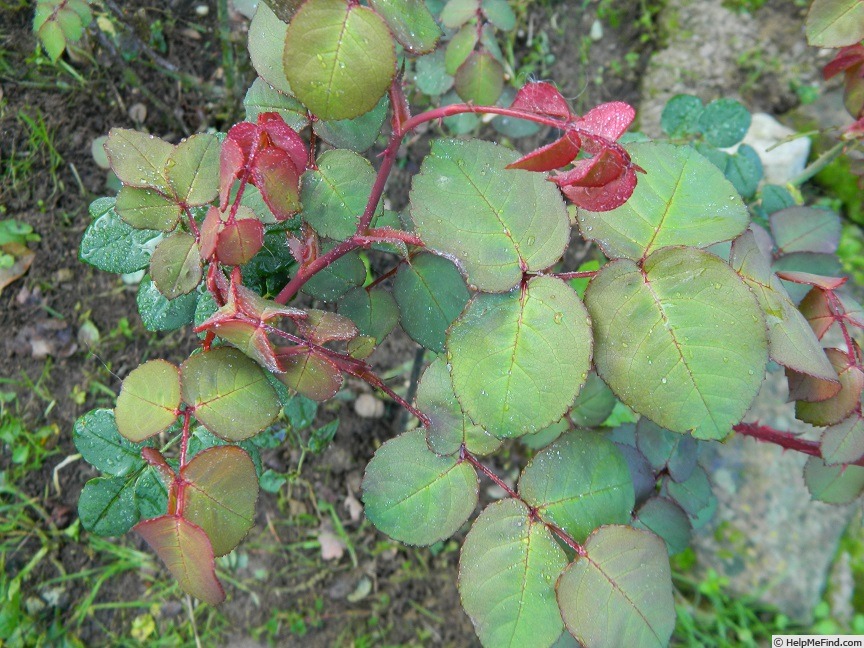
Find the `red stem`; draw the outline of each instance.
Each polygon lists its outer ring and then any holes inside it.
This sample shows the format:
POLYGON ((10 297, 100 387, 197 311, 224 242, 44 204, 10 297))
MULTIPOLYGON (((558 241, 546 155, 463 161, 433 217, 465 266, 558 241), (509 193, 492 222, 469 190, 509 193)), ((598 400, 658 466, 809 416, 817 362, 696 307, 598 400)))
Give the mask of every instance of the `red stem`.
POLYGON ((352 237, 338 245, 322 256, 318 257, 307 265, 301 267, 295 275, 274 299, 277 303, 286 304, 312 276, 349 252, 361 246, 353 237, 352 237))
MULTIPOLYGON (((759 441, 771 443, 786 449, 794 450, 812 456, 822 458, 820 443, 799 438, 787 432, 783 432, 757 423, 740 423, 733 428, 737 433, 754 438, 759 441)), ((864 466, 864 457, 849 465, 864 466)))
POLYGON ((592 278, 600 271, 574 271, 576 272, 555 273, 550 275, 566 281, 567 280, 579 278, 592 278))
POLYGON ((404 258, 392 268, 385 273, 376 278, 372 283, 366 286, 365 290, 368 292, 378 285, 394 275, 395 275, 399 268, 405 261, 404 258))
POLYGON ((188 219, 188 224, 190 229, 194 235, 196 240, 200 242, 200 232, 197 224, 194 219, 193 215, 189 207, 183 202, 181 205, 185 212, 188 219))
POLYGON ((188 446, 190 427, 190 422, 193 409, 187 408, 183 412, 183 423, 180 453, 180 468, 186 465, 186 459, 188 446))

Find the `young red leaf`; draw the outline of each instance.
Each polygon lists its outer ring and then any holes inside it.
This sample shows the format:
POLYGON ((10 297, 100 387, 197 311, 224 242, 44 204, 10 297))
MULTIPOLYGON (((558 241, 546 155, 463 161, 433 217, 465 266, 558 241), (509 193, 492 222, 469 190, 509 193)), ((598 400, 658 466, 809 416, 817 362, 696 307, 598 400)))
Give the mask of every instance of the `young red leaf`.
POLYGON ((251 172, 252 183, 258 187, 265 202, 277 220, 282 221, 291 217, 301 209, 300 198, 300 175, 290 155, 280 148, 268 147, 261 150, 256 154, 251 172))
POLYGON ((562 188, 562 192, 578 207, 591 211, 609 211, 622 205, 630 198, 636 185, 636 172, 634 167, 629 167, 618 179, 607 185, 599 187, 567 186, 562 188))
POLYGON ((797 271, 784 271, 780 270, 775 274, 782 279, 795 283, 805 285, 809 285, 830 291, 839 288, 847 281, 847 277, 826 277, 805 272, 797 271))
POLYGON ((165 515, 138 523, 134 528, 160 557, 180 586, 186 593, 211 605, 217 605, 224 601, 225 593, 215 574, 215 566, 213 549, 207 534, 199 527, 178 515, 165 515))
POLYGON ((358 331, 354 323, 348 318, 332 312, 310 309, 305 319, 297 322, 298 328, 302 336, 314 344, 323 344, 334 340, 345 341, 350 340, 357 336, 358 331))
POLYGON ((223 210, 227 208, 230 192, 234 181, 242 172, 245 162, 245 158, 241 146, 233 139, 227 138, 222 144, 220 156, 220 205, 223 210))
POLYGON ((221 262, 227 265, 241 265, 251 260, 263 245, 264 235, 264 229, 262 224, 250 209, 241 206, 237 211, 234 219, 221 220, 225 215, 220 216, 221 221, 216 239, 216 258, 221 262))
POLYGON ((544 172, 563 167, 572 162, 580 150, 581 141, 576 131, 568 131, 563 137, 548 145, 539 148, 505 167, 509 169, 521 169, 538 172, 544 172))
POLYGON ((629 104, 622 102, 608 102, 600 105, 592 109, 574 123, 581 130, 605 137, 613 141, 618 139, 629 127, 635 117, 635 111, 629 104))
POLYGON ((864 45, 860 44, 854 45, 842 48, 835 57, 823 69, 823 78, 827 80, 840 73, 851 69, 864 63, 864 45))
POLYGON ((259 114, 258 125, 268 135, 273 146, 286 152, 290 157, 297 171, 301 174, 306 168, 308 157, 308 152, 305 143, 296 131, 290 127, 278 113, 272 112, 259 114))
POLYGON ((574 163, 573 169, 554 176, 550 179, 560 186, 603 187, 612 183, 623 175, 628 167, 629 160, 625 160, 618 150, 607 148, 591 158, 580 160, 574 163))
POLYGON ((553 84, 546 82, 533 82, 525 85, 518 91, 511 106, 511 108, 536 114, 562 118, 569 121, 572 115, 566 100, 553 84))

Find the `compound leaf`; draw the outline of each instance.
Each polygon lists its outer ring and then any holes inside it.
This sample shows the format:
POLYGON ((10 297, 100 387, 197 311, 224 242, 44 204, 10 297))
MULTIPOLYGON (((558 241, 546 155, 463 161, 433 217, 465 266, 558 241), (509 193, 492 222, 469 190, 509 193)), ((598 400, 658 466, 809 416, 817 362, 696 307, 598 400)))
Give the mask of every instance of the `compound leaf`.
POLYGON ((704 247, 739 236, 751 222, 746 207, 735 189, 719 170, 691 147, 651 142, 627 144, 633 163, 651 171, 640 178, 628 202, 610 211, 594 212, 580 209, 577 215, 580 228, 584 236, 597 242, 609 258, 641 259, 661 247, 680 245, 704 247))
POLYGON ((462 311, 470 296, 463 277, 450 260, 424 252, 415 255, 399 267, 393 284, 393 295, 399 308, 402 327, 409 336, 423 346, 437 353, 443 351, 447 329, 462 311))
POLYGON ((595 529, 603 524, 617 523, 622 524, 629 522, 635 499, 633 484, 627 464, 622 455, 612 442, 594 432, 575 431, 564 435, 536 455, 524 470, 519 482, 519 491, 525 502, 536 508, 543 519, 554 523, 563 529, 578 542, 582 542, 595 529))
POLYGON ((253 461, 244 450, 236 446, 215 446, 207 449, 195 455, 189 463, 181 468, 180 475, 186 482, 183 488, 183 516, 201 528, 211 540, 213 553, 217 556, 225 555, 237 546, 254 524, 255 506, 259 490, 258 479, 253 461))
POLYGON ((510 498, 489 505, 477 519, 466 537, 460 555, 458 584, 463 606, 473 623, 483 645, 499 647, 549 646, 559 637, 562 629, 562 620, 556 605, 553 583, 566 565, 566 556, 542 521, 532 518, 526 505, 518 500, 510 498))
POLYGON ((286 33, 283 61, 285 73, 296 97, 320 118, 328 120, 352 118, 370 111, 385 93, 396 72, 396 58, 391 34, 384 20, 371 9, 357 5, 349 5, 341 0, 310 0, 303 5, 294 16, 286 33))
POLYGON ((366 515, 378 529, 401 542, 414 545, 429 545, 449 537, 465 522, 474 510, 478 500, 478 483, 475 469, 466 461, 462 461, 456 456, 448 457, 437 455, 428 448, 423 430, 413 430, 388 441, 378 449, 366 469, 362 487, 366 515))
POLYGON ((629 527, 615 525, 600 528, 591 535, 585 545, 587 556, 579 556, 561 576, 557 585, 557 597, 567 630, 586 648, 618 648, 625 645, 666 648, 675 625, 675 610, 672 592, 670 568, 665 544, 655 534, 629 527))
POLYGON ((517 153, 491 143, 474 140, 438 140, 433 143, 431 152, 424 160, 420 173, 414 176, 411 192, 411 215, 418 233, 427 246, 456 258, 466 272, 469 283, 484 291, 503 292, 518 284, 524 271, 537 271, 547 268, 559 259, 569 240, 569 219, 559 191, 540 174, 519 170, 503 170, 520 157, 517 153))
POLYGON ((235 348, 220 347, 190 357, 180 367, 183 400, 193 407, 196 419, 215 435, 230 441, 239 441, 255 435, 273 422, 281 409, 276 393, 267 380, 264 372, 258 364, 235 348))
POLYGON ((691 432, 699 439, 722 439, 739 422, 758 392, 767 362, 767 343, 765 325, 761 310, 746 285, 730 267, 712 254, 692 248, 664 248, 647 257, 642 267, 623 258, 606 265, 587 287, 586 303, 594 325, 596 350, 594 359, 599 374, 626 405, 673 432, 691 432))
POLYGON ((136 525, 134 530, 138 532, 162 560, 180 586, 186 593, 211 605, 218 605, 225 599, 225 593, 215 574, 214 553, 208 536, 200 527, 177 515, 165 515, 160 517, 143 521, 136 525))
POLYGON ((447 337, 447 358, 452 367, 453 387, 462 407, 472 420, 497 437, 513 437, 540 430, 560 419, 572 404, 587 376, 592 352, 591 332, 585 308, 572 289, 559 279, 546 276, 532 278, 525 286, 503 294, 478 293, 451 327, 447 337))
POLYGON ((118 429, 122 436, 133 442, 140 442, 165 430, 177 419, 181 398, 179 373, 176 366, 164 360, 151 360, 134 369, 123 382, 114 412, 118 429))

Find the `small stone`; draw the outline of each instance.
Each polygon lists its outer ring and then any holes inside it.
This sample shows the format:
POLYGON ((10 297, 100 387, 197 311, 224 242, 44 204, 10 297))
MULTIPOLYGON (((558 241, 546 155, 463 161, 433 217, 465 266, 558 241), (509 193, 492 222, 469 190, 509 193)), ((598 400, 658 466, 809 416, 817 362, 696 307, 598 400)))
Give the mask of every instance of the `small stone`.
POLYGON ((384 412, 384 403, 371 394, 362 394, 355 400, 354 407, 355 411, 361 418, 379 418, 383 416, 384 412))
POLYGON ((139 102, 134 104, 129 108, 128 112, 130 119, 131 119, 138 124, 142 124, 146 120, 147 114, 147 109, 144 104, 139 102))
POLYGON ((201 4, 195 7, 195 11, 196 15, 200 17, 206 17, 209 13, 209 6, 201 4))

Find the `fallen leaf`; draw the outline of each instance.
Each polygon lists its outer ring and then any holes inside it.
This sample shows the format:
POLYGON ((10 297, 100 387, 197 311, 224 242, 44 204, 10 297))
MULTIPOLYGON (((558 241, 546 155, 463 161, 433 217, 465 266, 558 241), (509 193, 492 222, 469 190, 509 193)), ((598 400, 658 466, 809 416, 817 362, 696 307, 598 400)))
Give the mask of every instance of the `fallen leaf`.
POLYGON ((35 253, 24 245, 16 242, 11 242, 0 246, 0 295, 2 292, 3 288, 11 283, 25 274, 32 264, 35 253), (11 263, 7 262, 4 263, 4 258, 11 258, 11 263))
POLYGON ((331 531, 323 528, 318 535, 318 539, 321 549, 321 558, 326 561, 339 559, 344 555, 345 545, 343 541, 331 531))

